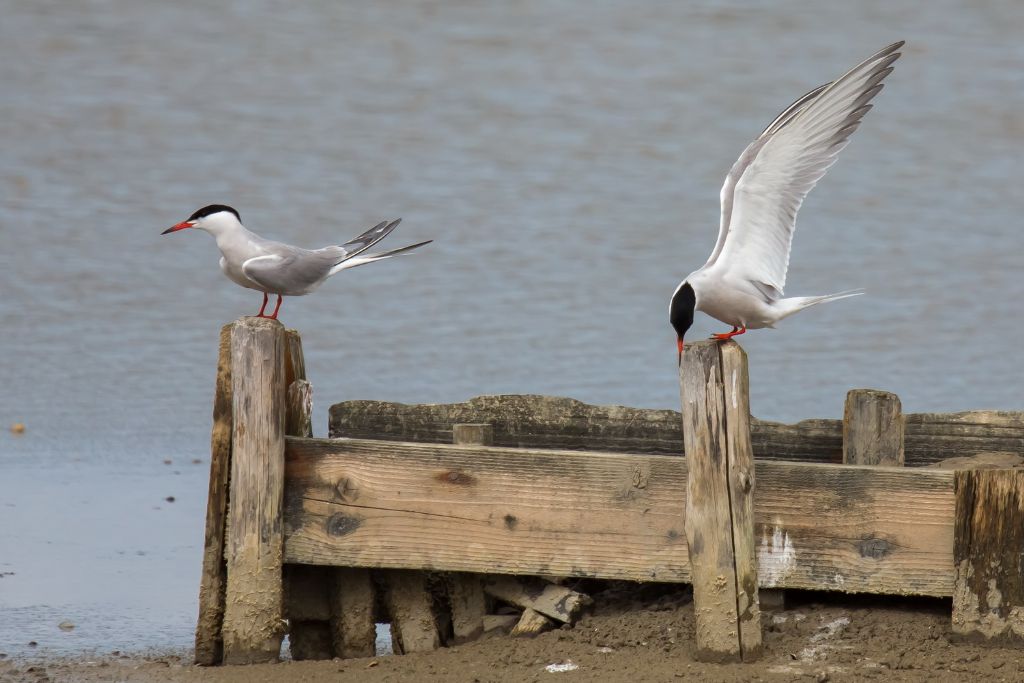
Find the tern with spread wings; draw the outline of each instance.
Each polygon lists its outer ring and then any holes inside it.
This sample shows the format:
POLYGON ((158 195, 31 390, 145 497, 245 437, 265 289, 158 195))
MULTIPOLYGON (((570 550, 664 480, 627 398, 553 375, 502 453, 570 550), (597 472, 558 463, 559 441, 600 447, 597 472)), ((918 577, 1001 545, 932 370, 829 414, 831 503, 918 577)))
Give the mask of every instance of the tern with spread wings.
POLYGON ((902 40, 883 49, 831 83, 815 88, 788 107, 745 149, 728 174, 721 192, 721 222, 717 244, 705 265, 688 275, 675 290, 670 305, 670 321, 676 332, 680 360, 684 349, 684 336, 698 310, 734 327, 730 332, 712 336, 717 339, 727 339, 751 329, 771 327, 784 318, 816 304, 862 294, 860 290, 810 297, 783 297, 797 212, 806 196, 833 163, 871 107, 870 101, 884 88, 882 83, 899 57, 902 40))
POLYGON ((381 223, 342 245, 311 250, 265 239, 243 227, 237 210, 227 205, 210 205, 196 211, 188 219, 165 230, 162 235, 190 228, 201 229, 213 235, 221 253, 220 266, 226 276, 240 286, 263 292, 263 303, 257 316, 276 319, 284 296, 299 296, 308 294, 320 286, 326 279, 342 270, 407 253, 431 242, 427 241, 384 252, 369 254, 363 253, 389 235, 398 225, 401 219, 381 223), (269 294, 277 294, 276 307, 270 316, 265 315, 269 294))

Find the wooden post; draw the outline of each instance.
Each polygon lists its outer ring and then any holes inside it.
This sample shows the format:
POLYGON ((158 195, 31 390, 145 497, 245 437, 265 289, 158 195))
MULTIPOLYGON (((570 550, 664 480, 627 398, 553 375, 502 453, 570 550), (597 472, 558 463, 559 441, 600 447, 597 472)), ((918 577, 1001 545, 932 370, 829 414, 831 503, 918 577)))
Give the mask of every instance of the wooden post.
POLYGON ((753 526, 754 467, 749 434, 749 406, 746 355, 737 343, 705 341, 687 345, 680 368, 684 445, 688 468, 685 528, 688 544, 694 593, 697 659, 708 661, 752 661, 760 655, 762 645, 753 526))
POLYGON ((207 666, 219 664, 223 656, 223 641, 221 633, 225 604, 226 568, 224 558, 225 533, 228 502, 228 483, 230 468, 232 421, 231 335, 232 323, 223 327, 220 334, 219 351, 213 410, 213 424, 211 442, 210 474, 201 580, 199 594, 199 613, 195 636, 195 664, 207 666))
POLYGON ((482 445, 489 446, 494 444, 493 428, 491 424, 485 423, 457 423, 453 425, 453 444, 476 445, 482 445))
POLYGON ((278 321, 247 316, 233 324, 231 335, 232 399, 233 413, 232 452, 227 539, 227 582, 223 634, 225 664, 236 664, 275 661, 279 658, 283 630, 282 577, 283 538, 282 527, 282 502, 284 482, 284 436, 285 416, 284 329, 278 321))
POLYGON ((954 528, 954 558, 956 573, 954 586, 952 628, 954 634, 975 640, 1024 642, 1024 469, 997 469, 993 470, 964 470, 955 472, 956 512, 954 528))
POLYGON ((286 413, 287 417, 286 432, 289 436, 312 437, 312 386, 306 379, 295 379, 288 388, 286 400, 286 413))
MULTIPOLYGON (((476 639, 484 633, 484 618, 486 614, 487 602, 482 583, 482 575, 466 573, 450 573, 445 576, 452 617, 453 641, 456 645, 476 639)), ((493 445, 493 427, 487 423, 457 423, 452 425, 453 443, 457 445, 493 445)))
POLYGON ((849 390, 846 398, 843 425, 843 464, 904 466, 904 423, 899 396, 888 392, 866 389, 849 390))
POLYGON ((335 568, 333 572, 333 584, 330 598, 332 639, 335 655, 343 658, 364 657, 373 657, 376 651, 375 605, 376 593, 369 570, 360 568, 335 568))
POLYGON ((385 570, 381 573, 385 584, 385 600, 391 621, 394 652, 400 654, 431 651, 439 648, 440 640, 432 608, 431 597, 426 587, 425 573, 417 570, 385 570))

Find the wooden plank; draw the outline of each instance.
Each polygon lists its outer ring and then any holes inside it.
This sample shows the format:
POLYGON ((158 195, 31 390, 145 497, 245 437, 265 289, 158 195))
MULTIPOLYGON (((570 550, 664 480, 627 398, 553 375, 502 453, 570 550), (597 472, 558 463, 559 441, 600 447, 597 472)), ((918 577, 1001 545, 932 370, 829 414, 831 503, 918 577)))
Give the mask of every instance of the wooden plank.
POLYGON ((474 640, 484 633, 483 619, 486 614, 487 599, 484 593, 480 574, 450 573, 445 576, 448 587, 448 592, 451 608, 454 644, 460 644, 474 640))
MULTIPOLYGON (((453 424, 459 423, 487 423, 493 426, 495 445, 527 448, 580 449, 621 452, 679 455, 682 437, 679 411, 642 409, 619 406, 594 406, 569 398, 532 395, 478 396, 464 403, 417 405, 372 401, 347 401, 330 407, 330 437, 336 437, 438 443, 451 442, 453 424)), ((755 456, 759 458, 841 462, 842 452, 841 422, 837 420, 808 420, 790 425, 751 419, 751 433, 755 456)))
POLYGON ((392 626, 393 646, 396 654, 403 654, 432 651, 440 647, 440 639, 432 608, 430 596, 426 588, 425 572, 404 570, 385 570, 381 575, 385 587, 384 596, 392 626))
POLYGON ((286 557, 289 562, 346 566, 387 567, 487 573, 587 575, 647 581, 689 581, 689 574, 681 515, 686 463, 678 457, 650 456, 640 459, 628 456, 560 451, 538 451, 478 446, 397 443, 355 440, 288 439, 286 487, 286 557))
MULTIPOLYGON (((568 398, 531 395, 479 396, 463 403, 414 405, 374 401, 347 401, 330 406, 330 436, 335 437, 440 443, 449 443, 453 423, 486 422, 494 426, 495 445, 543 449, 570 449, 678 455, 681 438, 681 417, 678 411, 590 405, 568 398)), ((917 466, 938 462, 949 457, 968 457, 987 452, 1024 452, 1024 412, 975 411, 949 414, 905 414, 905 465, 917 466)), ((840 419, 809 419, 791 425, 751 418, 751 440, 756 459, 842 463, 843 425, 840 419)))
MULTIPOLYGON (((679 457, 353 440, 294 439, 287 438, 285 538, 286 562, 533 575, 543 574, 648 581, 688 582, 691 574, 680 516, 686 497, 686 459, 679 457)), ((953 473, 945 470, 831 465, 810 463, 756 462, 755 534, 761 587, 950 596, 953 588, 953 473)))
POLYGON ((507 614, 495 615, 489 614, 484 617, 483 621, 485 634, 496 630, 507 631, 514 628, 515 624, 520 620, 521 616, 513 614, 507 614))
POLYGON ((542 613, 530 608, 525 608, 519 620, 512 629, 510 635, 514 637, 534 637, 547 630, 551 629, 554 625, 552 621, 542 613))
POLYGON ((869 389, 856 389, 848 392, 845 403, 843 427, 843 463, 850 465, 871 465, 904 466, 904 429, 901 403, 897 394, 869 389))
POLYGON ((733 552, 735 564, 737 611, 741 660, 746 662, 753 661, 760 656, 762 649, 762 632, 758 588, 757 563, 754 530, 755 465, 750 436, 749 381, 747 357, 741 346, 732 341, 717 344, 721 365, 726 443, 728 459, 728 476, 733 552))
POLYGON ((232 458, 227 536, 227 571, 226 604, 223 626, 224 662, 230 664, 276 661, 279 657, 282 634, 282 495, 284 483, 284 333, 280 323, 265 318, 245 317, 234 324, 231 335, 231 351, 233 407, 232 458))
POLYGON ((684 444, 689 472, 685 501, 685 532, 688 545, 693 591, 696 644, 695 658, 701 661, 727 662, 742 660, 737 602, 738 582, 735 556, 729 480, 731 466, 727 430, 723 369, 718 343, 705 341, 688 345, 681 359, 680 376, 684 444))
POLYGON ((225 603, 226 567, 224 559, 225 530, 228 504, 228 483, 230 468, 232 419, 231 358, 231 323, 223 327, 220 334, 217 373, 214 398, 209 487, 205 529, 205 538, 199 594, 199 613, 195 636, 195 664, 207 666, 220 664, 223 654, 222 627, 225 603))
POLYGON ((960 471, 956 473, 956 491, 957 499, 954 553, 956 572, 952 625, 954 633, 962 637, 987 641, 1007 641, 1024 642, 1024 470, 1018 469, 960 471))
POLYGON ((535 578, 520 578, 508 576, 488 576, 483 583, 484 591, 493 597, 520 607, 533 610, 564 623, 574 623, 584 608, 592 602, 589 596, 558 585, 551 584, 535 578))
POLYGON ((376 593, 370 573, 367 569, 341 567, 333 570, 330 608, 332 613, 331 626, 334 651, 341 658, 370 657, 375 655, 376 632, 374 619, 376 593))

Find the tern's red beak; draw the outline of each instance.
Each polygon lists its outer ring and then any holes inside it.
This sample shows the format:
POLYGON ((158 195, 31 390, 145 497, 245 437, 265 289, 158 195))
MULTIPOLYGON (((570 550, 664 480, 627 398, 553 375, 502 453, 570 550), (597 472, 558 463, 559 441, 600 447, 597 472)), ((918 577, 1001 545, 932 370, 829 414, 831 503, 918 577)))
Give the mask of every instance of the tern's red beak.
POLYGON ((173 226, 165 230, 160 234, 166 234, 193 227, 195 223, 188 221, 184 221, 173 226))
POLYGON ((678 364, 681 365, 681 359, 683 354, 684 348, 684 342, 682 338, 677 337, 678 359, 678 364))

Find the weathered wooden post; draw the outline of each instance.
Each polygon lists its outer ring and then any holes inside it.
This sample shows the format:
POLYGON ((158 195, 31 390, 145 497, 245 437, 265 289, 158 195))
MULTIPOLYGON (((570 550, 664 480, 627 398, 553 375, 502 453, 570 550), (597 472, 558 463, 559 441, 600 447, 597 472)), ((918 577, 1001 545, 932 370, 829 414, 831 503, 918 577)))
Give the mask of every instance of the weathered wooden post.
POLYGON ((982 641, 1008 641, 1024 642, 1024 470, 1019 469, 957 470, 955 476, 956 507, 954 529, 954 548, 955 578, 953 600, 952 631, 959 636, 982 641))
POLYGON ((762 644, 753 522, 754 467, 749 431, 749 386, 746 355, 737 343, 705 341, 687 345, 680 368, 684 445, 688 469, 685 528, 689 548, 695 607, 697 659, 708 661, 752 661, 760 655, 762 644))
MULTIPOLYGON (((486 614, 487 600, 483 590, 482 578, 479 574, 465 573, 451 573, 446 576, 446 581, 451 607, 453 634, 454 643, 458 644, 477 639, 484 631, 484 618, 486 614)), ((454 445, 493 445, 493 426, 488 423, 457 423, 452 426, 454 445)))
POLYGON ((232 324, 224 325, 220 334, 218 365, 215 389, 211 443, 210 475, 204 549, 199 596, 199 613, 195 637, 195 661, 197 665, 209 666, 221 663, 223 656, 222 627, 225 603, 226 571, 224 552, 231 450, 232 416, 231 341, 232 324))
POLYGON ((899 396, 888 392, 868 389, 849 390, 846 398, 843 425, 843 463, 853 465, 871 465, 904 466, 904 423, 899 396))
POLYGON ((236 664, 275 661, 279 658, 283 627, 282 581, 283 539, 282 510, 284 477, 285 379, 284 356, 284 328, 278 321, 247 316, 234 323, 231 330, 232 413, 233 419, 230 487, 226 550, 227 576, 223 630, 224 664, 236 664))

